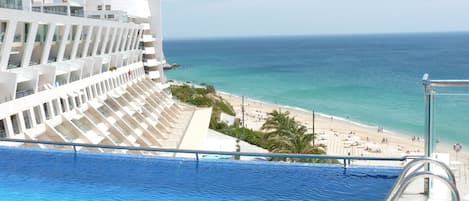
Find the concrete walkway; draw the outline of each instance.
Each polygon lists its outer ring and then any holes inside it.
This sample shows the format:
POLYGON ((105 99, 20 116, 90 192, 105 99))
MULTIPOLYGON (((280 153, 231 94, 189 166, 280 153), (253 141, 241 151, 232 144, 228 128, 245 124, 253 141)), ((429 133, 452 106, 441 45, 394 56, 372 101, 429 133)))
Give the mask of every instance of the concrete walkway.
MULTIPOLYGON (((197 108, 194 112, 189 124, 185 130, 185 132, 183 136, 180 144, 178 148, 181 149, 191 149, 198 150, 203 148, 204 139, 206 138, 207 130, 209 125, 212 108, 197 108)), ((176 156, 181 157, 193 157, 193 154, 176 154, 176 156)))

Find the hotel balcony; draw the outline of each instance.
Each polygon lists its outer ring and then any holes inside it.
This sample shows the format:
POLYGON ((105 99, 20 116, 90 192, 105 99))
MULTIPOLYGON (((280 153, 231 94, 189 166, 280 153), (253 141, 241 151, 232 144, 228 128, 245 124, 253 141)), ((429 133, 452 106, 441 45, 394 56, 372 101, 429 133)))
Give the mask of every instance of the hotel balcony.
MULTIPOLYGON (((163 75, 157 70, 163 60, 156 55, 162 55, 162 50, 148 43, 157 40, 152 35, 144 35, 144 29, 149 29, 149 25, 109 21, 105 23, 101 20, 65 16, 61 17, 42 13, 22 11, 0 8, 0 136, 4 137, 36 140, 147 147, 186 148, 195 143, 189 143, 197 134, 206 133, 211 113, 211 108, 197 108, 175 101, 166 89, 169 85, 159 82, 163 75), (149 47, 140 49, 142 42, 149 47), (144 71, 150 71, 147 76, 144 71)), ((148 154, 140 151, 114 151, 122 153, 148 154)), ((58 148, 50 145, 37 145, 42 148, 58 148)), ((109 151, 102 149, 80 149, 88 151, 109 151)), ((19 144, 23 147, 32 145, 19 144)))

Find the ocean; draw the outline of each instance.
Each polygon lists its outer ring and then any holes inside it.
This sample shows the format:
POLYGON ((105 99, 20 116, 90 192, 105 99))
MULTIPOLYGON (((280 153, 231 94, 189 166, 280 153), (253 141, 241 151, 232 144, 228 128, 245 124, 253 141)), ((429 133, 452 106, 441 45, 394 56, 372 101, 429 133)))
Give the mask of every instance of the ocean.
MULTIPOLYGON (((326 36, 267 37, 164 40, 165 55, 168 62, 181 64, 182 67, 164 72, 169 79, 214 85, 216 89, 265 101, 292 106, 350 119, 354 121, 411 135, 423 135, 424 115, 424 101, 422 79, 423 73, 429 73, 431 79, 469 79, 469 33, 427 33, 423 34, 334 35, 326 36)), ((469 95, 448 96, 440 95, 435 98, 435 117, 434 121, 436 138, 450 143, 461 142, 469 145, 469 95)), ((469 93, 469 89, 436 89, 436 93, 469 93)))

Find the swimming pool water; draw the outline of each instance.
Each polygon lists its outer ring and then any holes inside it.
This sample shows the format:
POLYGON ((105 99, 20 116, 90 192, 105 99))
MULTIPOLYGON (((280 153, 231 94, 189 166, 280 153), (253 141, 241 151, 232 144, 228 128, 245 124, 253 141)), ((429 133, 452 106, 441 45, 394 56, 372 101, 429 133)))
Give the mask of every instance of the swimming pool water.
POLYGON ((18 148, 0 147, 0 200, 161 200, 196 200, 201 201, 224 200, 333 200, 383 200, 387 192, 397 177, 401 169, 393 167, 355 166, 345 169, 338 165, 298 164, 271 162, 258 162, 211 160, 200 160, 198 163, 192 159, 187 159, 78 152, 75 157, 73 152, 64 151, 18 148))

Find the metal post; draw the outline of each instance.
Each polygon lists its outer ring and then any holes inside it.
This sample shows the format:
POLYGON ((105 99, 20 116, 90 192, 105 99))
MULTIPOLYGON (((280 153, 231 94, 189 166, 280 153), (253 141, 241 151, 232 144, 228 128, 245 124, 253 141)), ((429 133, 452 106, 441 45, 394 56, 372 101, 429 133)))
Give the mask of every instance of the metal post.
POLYGON ((244 114, 245 116, 244 103, 244 96, 242 96, 242 103, 241 107, 242 113, 242 127, 245 128, 245 118, 244 114))
POLYGON ((433 112, 432 114, 433 106, 433 92, 432 88, 428 79, 428 74, 425 74, 423 80, 425 99, 424 101, 425 109, 425 155, 426 157, 430 157, 432 155, 434 146, 433 145, 433 135, 432 130, 433 124, 432 126, 433 112))
POLYGON ((315 145, 315 140, 316 136, 315 131, 315 112, 313 109, 312 118, 312 125, 313 139, 313 148, 315 145))
MULTIPOLYGON (((423 79, 424 91, 424 95, 425 117, 424 137, 425 141, 425 156, 430 158, 434 150, 433 141, 433 135, 432 130, 433 124, 432 126, 433 115, 432 110, 433 112, 433 91, 431 85, 431 81, 429 80, 429 76, 428 74, 424 74, 423 79)), ((429 178, 425 178, 424 183, 424 194, 429 195, 430 187, 430 182, 429 178)), ((425 167, 425 171, 430 171, 430 165, 426 163, 425 167)))
MULTIPOLYGON (((244 100, 244 96, 242 96, 242 103, 241 107, 242 111, 242 127, 243 135, 245 135, 245 115, 244 100)), ((240 152, 241 151, 240 144, 239 145, 240 141, 240 137, 238 134, 236 142, 236 152, 240 152)), ((240 160, 240 155, 237 155, 235 156, 234 157, 235 160, 240 160)))

